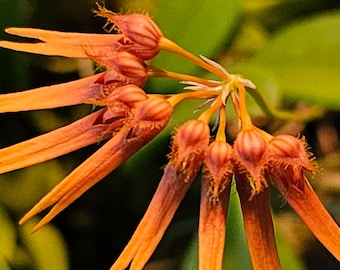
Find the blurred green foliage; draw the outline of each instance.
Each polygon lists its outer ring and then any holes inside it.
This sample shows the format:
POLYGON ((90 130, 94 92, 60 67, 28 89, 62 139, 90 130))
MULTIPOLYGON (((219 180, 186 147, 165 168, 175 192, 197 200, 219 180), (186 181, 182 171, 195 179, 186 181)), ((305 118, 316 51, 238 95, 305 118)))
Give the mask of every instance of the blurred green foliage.
MULTIPOLYGON (((272 107, 296 108, 301 104, 321 107, 325 110, 340 110, 340 2, 328 0, 272 0, 268 1, 246 0, 177 0, 169 1, 143 0, 115 1, 104 1, 107 8, 116 11, 147 11, 159 25, 165 35, 193 53, 214 59, 223 64, 229 71, 241 73, 254 82, 272 107)), ((144 212, 161 175, 161 168, 166 162, 166 155, 169 151, 169 134, 173 128, 187 119, 195 117, 194 110, 199 103, 188 101, 177 108, 169 126, 157 139, 84 195, 55 219, 55 226, 49 225, 33 236, 28 234, 31 223, 21 227, 17 226, 18 219, 60 180, 99 146, 92 146, 43 164, 0 176, 0 269, 26 270, 63 269, 107 269, 123 248, 144 212)), ((93 16, 91 10, 96 7, 94 0, 54 1, 31 0, 0 1, 0 29, 10 26, 25 26, 70 31, 103 33, 104 20, 93 16)), ((84 65, 71 59, 51 58, 23 54, 0 49, 0 93, 12 92, 75 79, 84 73, 84 65)), ((199 198, 199 181, 196 181, 180 208, 173 222, 152 259, 153 262, 166 261, 170 269, 195 269, 197 265, 197 248, 196 239, 199 198)), ((91 111, 91 107, 85 106, 28 113, 1 115, 0 147, 4 147, 64 125, 91 111)), ((251 269, 237 197, 234 190, 230 205, 224 269, 251 269)), ((283 269, 318 269, 304 261, 303 250, 295 250, 280 233, 280 225, 278 225, 278 244, 281 256, 283 269)), ((172 70, 205 76, 204 72, 191 64, 163 51, 152 64, 172 70)), ((151 79, 144 88, 149 92, 181 92, 182 86, 176 82, 160 79, 151 79)), ((252 111, 254 117, 263 116, 254 103, 252 111)), ((0 39, 12 39, 0 31, 0 39)), ((274 213, 278 214, 281 209, 274 204, 274 213)), ((329 255, 330 265, 335 265, 329 255)))

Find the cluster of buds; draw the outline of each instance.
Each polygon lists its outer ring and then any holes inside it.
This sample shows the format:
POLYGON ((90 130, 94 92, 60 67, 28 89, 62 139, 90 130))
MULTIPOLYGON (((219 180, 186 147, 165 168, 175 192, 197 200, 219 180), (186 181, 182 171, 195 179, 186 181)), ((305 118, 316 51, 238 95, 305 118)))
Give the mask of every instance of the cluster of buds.
POLYGON ((33 230, 37 230, 47 223, 88 189, 116 168, 151 140, 166 127, 175 107, 185 99, 197 99, 206 100, 203 112, 195 119, 189 120, 177 128, 172 139, 172 151, 157 190, 143 218, 130 241, 111 269, 121 270, 131 265, 131 269, 142 269, 154 251, 191 184, 200 172, 202 184, 199 229, 199 269, 221 269, 222 264, 228 203, 231 184, 234 176, 241 203, 245 228, 254 269, 279 269, 280 265, 275 243, 274 233, 269 203, 269 181, 273 183, 317 237, 336 257, 340 260, 340 230, 320 202, 304 175, 305 171, 316 171, 304 141, 288 135, 273 136, 254 125, 247 110, 246 92, 255 90, 255 84, 239 75, 230 74, 219 64, 204 57, 196 57, 165 37, 148 15, 140 14, 118 15, 99 6, 97 15, 106 18, 108 29, 118 33, 105 35, 93 34, 65 33, 27 28, 8 28, 6 33, 42 40, 37 43, 20 43, 0 41, 0 47, 27 52, 68 57, 90 58, 106 68, 104 72, 77 81, 10 94, 0 95, 0 112, 41 109, 85 103, 94 105, 100 109, 72 124, 33 139, 0 150, 0 172, 4 173, 53 158, 101 140, 108 140, 101 148, 77 168, 31 209, 19 223, 25 222, 48 207, 53 207, 33 230), (216 75, 217 81, 166 70, 149 65, 146 61, 156 56, 162 50, 177 54, 216 75), (185 91, 177 94, 149 94, 141 88, 149 77, 161 77, 179 80, 186 85, 185 91), (233 143, 229 144, 226 139, 227 121, 226 102, 230 99, 233 104, 241 127, 233 143), (215 120, 216 132, 211 131, 209 125, 215 120))

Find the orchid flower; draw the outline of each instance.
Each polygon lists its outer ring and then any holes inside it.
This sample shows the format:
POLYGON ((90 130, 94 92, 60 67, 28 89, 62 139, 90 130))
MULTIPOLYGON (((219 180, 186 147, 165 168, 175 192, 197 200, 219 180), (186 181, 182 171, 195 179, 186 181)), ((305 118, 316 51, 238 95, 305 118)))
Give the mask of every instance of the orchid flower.
POLYGON ((201 174, 201 197, 199 227, 199 270, 222 270, 227 212, 231 185, 234 179, 241 204, 247 241, 254 269, 280 269, 280 262, 276 247, 269 195, 272 183, 320 241, 336 258, 340 260, 340 229, 322 204, 305 176, 305 172, 315 172, 315 163, 307 149, 305 141, 288 135, 274 136, 254 125, 248 112, 245 95, 257 87, 251 81, 238 75, 228 73, 221 65, 207 58, 195 56, 164 36, 156 24, 148 15, 142 14, 119 15, 98 5, 97 15, 107 19, 107 28, 118 33, 98 34, 66 33, 30 28, 9 28, 5 31, 10 34, 40 40, 35 43, 24 43, 0 41, 1 47, 13 50, 44 55, 91 59, 104 68, 103 72, 74 81, 20 92, 0 95, 0 113, 54 108, 84 103, 93 105, 97 110, 73 123, 32 139, 0 150, 0 172, 4 173, 52 159, 88 145, 106 141, 97 151, 63 180, 44 197, 20 220, 20 225, 45 209, 52 208, 32 231, 37 231, 90 188, 123 163, 144 146, 155 138, 167 125, 176 106, 186 99, 203 99, 204 110, 198 117, 181 124, 172 135, 171 153, 158 187, 145 214, 128 244, 112 266, 112 270, 132 269, 141 270, 149 260, 166 230, 182 200, 193 182, 201 174), (156 56, 162 50, 176 54, 197 65, 216 76, 219 80, 212 80, 167 70, 149 65, 146 61, 156 56), (146 80, 153 77, 176 79, 187 84, 185 91, 175 94, 149 94, 143 88, 146 80), (227 124, 226 103, 229 99, 233 103, 240 126, 235 141, 226 141, 227 124), (213 119, 217 119, 215 125, 217 129, 209 127, 213 119))

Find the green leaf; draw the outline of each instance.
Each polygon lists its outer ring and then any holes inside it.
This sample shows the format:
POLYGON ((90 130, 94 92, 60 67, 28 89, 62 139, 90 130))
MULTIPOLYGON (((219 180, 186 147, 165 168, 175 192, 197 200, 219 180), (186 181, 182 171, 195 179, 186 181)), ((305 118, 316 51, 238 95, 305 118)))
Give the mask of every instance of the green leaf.
POLYGON ((61 235, 58 230, 51 225, 47 225, 38 232, 34 234, 29 233, 33 226, 32 225, 37 223, 37 219, 32 219, 25 226, 21 227, 21 234, 23 242, 26 247, 29 251, 31 255, 34 262, 35 268, 33 269, 42 270, 52 270, 69 269, 68 260, 67 250, 66 245, 61 235))
POLYGON ((297 254, 292 248, 284 237, 284 236, 276 227, 276 239, 278 250, 281 265, 282 269, 287 269, 302 270, 306 269, 301 258, 297 254))
MULTIPOLYGON (((3 207, 0 204, 0 266, 5 262, 5 260, 9 261, 13 259, 15 253, 16 245, 16 234, 15 227, 9 216, 3 207)), ((1 267, 0 268, 1 269, 5 269, 1 267)))
POLYGON ((8 263, 4 257, 3 257, 1 253, 0 254, 0 269, 3 270, 11 270, 11 269, 8 263))
POLYGON ((320 64, 318 65, 328 66, 332 65, 339 66, 340 54, 340 39, 338 38, 340 33, 340 12, 335 13, 328 13, 309 18, 290 25, 278 33, 271 42, 254 56, 252 60, 258 62, 275 65, 284 65, 301 63, 320 64))
POLYGON ((52 161, 49 161, 26 168, 5 174, 0 176, 1 183, 0 196, 0 201, 9 208, 16 212, 21 214, 24 212, 35 203, 58 183, 65 175, 64 169, 56 159, 52 161))
POLYGON ((272 68, 272 71, 277 73, 277 80, 282 90, 283 97, 289 102, 307 102, 325 107, 328 109, 340 110, 340 67, 331 67, 317 66, 319 65, 312 66, 308 64, 296 64, 298 65, 284 66, 276 66, 272 68))
MULTIPOLYGON (((166 38, 170 39, 185 49, 196 55, 203 55, 210 58, 217 54, 220 49, 229 42, 235 29, 237 22, 242 10, 243 0, 202 0, 204 1, 188 0, 184 1, 180 0, 175 1, 158 1, 155 10, 155 20, 166 38)), ((198 68, 190 62, 167 52, 161 52, 152 62, 153 65, 173 71, 190 74, 197 73, 198 68)), ((164 92, 169 88, 173 92, 181 87, 173 83, 168 83, 168 79, 164 84, 164 79, 158 80, 152 78, 152 87, 156 88, 158 92, 164 92)))
POLYGON ((329 13, 310 18, 303 21, 292 24, 278 33, 273 40, 252 57, 249 62, 256 65, 260 68, 264 68, 270 70, 275 74, 275 78, 284 91, 283 94, 286 99, 293 102, 298 102, 305 101, 325 106, 331 109, 340 109, 340 35, 340 12, 335 13, 329 13))

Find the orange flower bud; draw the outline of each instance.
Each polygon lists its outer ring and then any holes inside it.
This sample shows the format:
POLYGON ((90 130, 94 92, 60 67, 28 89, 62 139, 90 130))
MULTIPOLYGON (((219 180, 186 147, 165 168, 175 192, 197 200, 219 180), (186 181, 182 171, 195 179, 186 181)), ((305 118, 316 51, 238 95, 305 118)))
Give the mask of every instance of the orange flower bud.
POLYGON ((132 120, 126 125, 131 127, 130 134, 128 134, 128 140, 136 137, 141 137, 141 133, 145 138, 148 133, 152 134, 156 130, 161 131, 167 124, 171 116, 173 111, 173 107, 165 99, 158 97, 153 97, 145 100, 139 103, 132 111, 133 118, 130 119, 132 120))
POLYGON ((219 195, 230 183, 233 170, 233 165, 232 161, 233 153, 232 147, 227 143, 222 141, 213 141, 209 146, 206 153, 203 174, 203 179, 209 179, 210 183, 210 188, 209 192, 211 197, 210 200, 213 204, 214 203, 219 200, 219 195))
POLYGON ((196 120, 190 120, 183 124, 177 131, 175 138, 175 142, 178 148, 178 158, 181 160, 195 151, 199 151, 207 146, 209 141, 209 126, 202 121, 196 120))
POLYGON ((298 138, 288 135, 278 135, 271 140, 268 146, 268 152, 269 158, 272 162, 281 164, 286 165, 298 166, 310 171, 314 171, 314 166, 310 160, 309 157, 310 154, 306 151, 306 144, 303 140, 299 140, 298 138))
POLYGON ((148 15, 140 14, 127 14, 125 15, 120 15, 110 16, 109 20, 111 20, 119 29, 124 35, 137 44, 141 45, 147 48, 157 48, 159 41, 162 36, 162 33, 158 27, 148 15))
POLYGON ((131 107, 135 106, 136 103, 146 100, 148 98, 146 94, 142 89, 135 85, 131 84, 124 86, 117 89, 114 94, 112 98, 127 105, 127 106, 131 107))
POLYGON ((261 160, 265 152, 267 147, 267 143, 261 134, 252 128, 251 130, 242 131, 238 134, 236 139, 234 143, 234 148, 235 154, 237 158, 246 168, 250 167, 257 166, 261 160))
POLYGON ((135 115, 136 119, 140 119, 142 121, 162 121, 165 119, 169 119, 173 111, 173 108, 168 101, 162 98, 158 97, 152 97, 144 101, 136 108, 135 115))
POLYGON ((204 153, 207 148, 209 143, 210 133, 209 126, 204 122, 200 120, 189 120, 179 127, 176 133, 173 138, 171 158, 170 163, 173 163, 176 168, 178 173, 184 172, 186 175, 184 181, 189 181, 193 176, 197 174, 204 157, 204 153))
POLYGON ((238 166, 237 173, 246 173, 249 177, 250 184, 253 188, 255 193, 262 191, 262 185, 267 186, 266 182, 262 175, 264 169, 267 164, 267 160, 265 154, 267 149, 268 143, 266 139, 260 131, 256 129, 248 129, 240 132, 237 136, 233 146, 235 159, 236 163, 238 166))
POLYGON ((113 91, 103 98, 92 101, 93 104, 95 105, 106 106, 110 106, 108 107, 114 106, 118 103, 122 103, 130 108, 134 107, 137 103, 145 100, 148 98, 146 93, 139 87, 133 84, 130 84, 126 85, 114 88, 113 91))
POLYGON ((108 22, 114 24, 113 28, 117 28, 125 37, 117 42, 116 47, 121 47, 125 50, 135 54, 142 58, 146 60, 152 58, 159 53, 159 42, 162 36, 162 33, 158 27, 148 15, 140 14, 132 14, 120 15, 112 12, 104 8, 99 6, 99 10, 97 11, 97 15, 108 19, 108 22))
POLYGON ((203 168, 201 194, 199 229, 199 269, 222 269, 223 258, 225 239, 225 231, 227 219, 228 206, 233 167, 232 160, 233 151, 231 146, 227 143, 223 141, 214 141, 209 146, 206 152, 204 165, 203 168))
POLYGON ((146 69, 146 65, 142 59, 128 52, 124 51, 118 52, 112 52, 108 55, 98 57, 94 56, 92 57, 96 60, 107 67, 109 70, 104 76, 102 80, 97 82, 102 82, 105 84, 115 83, 120 81, 123 84, 132 84, 141 85, 145 82, 147 73, 146 69), (110 71, 111 68, 114 71, 110 71))

